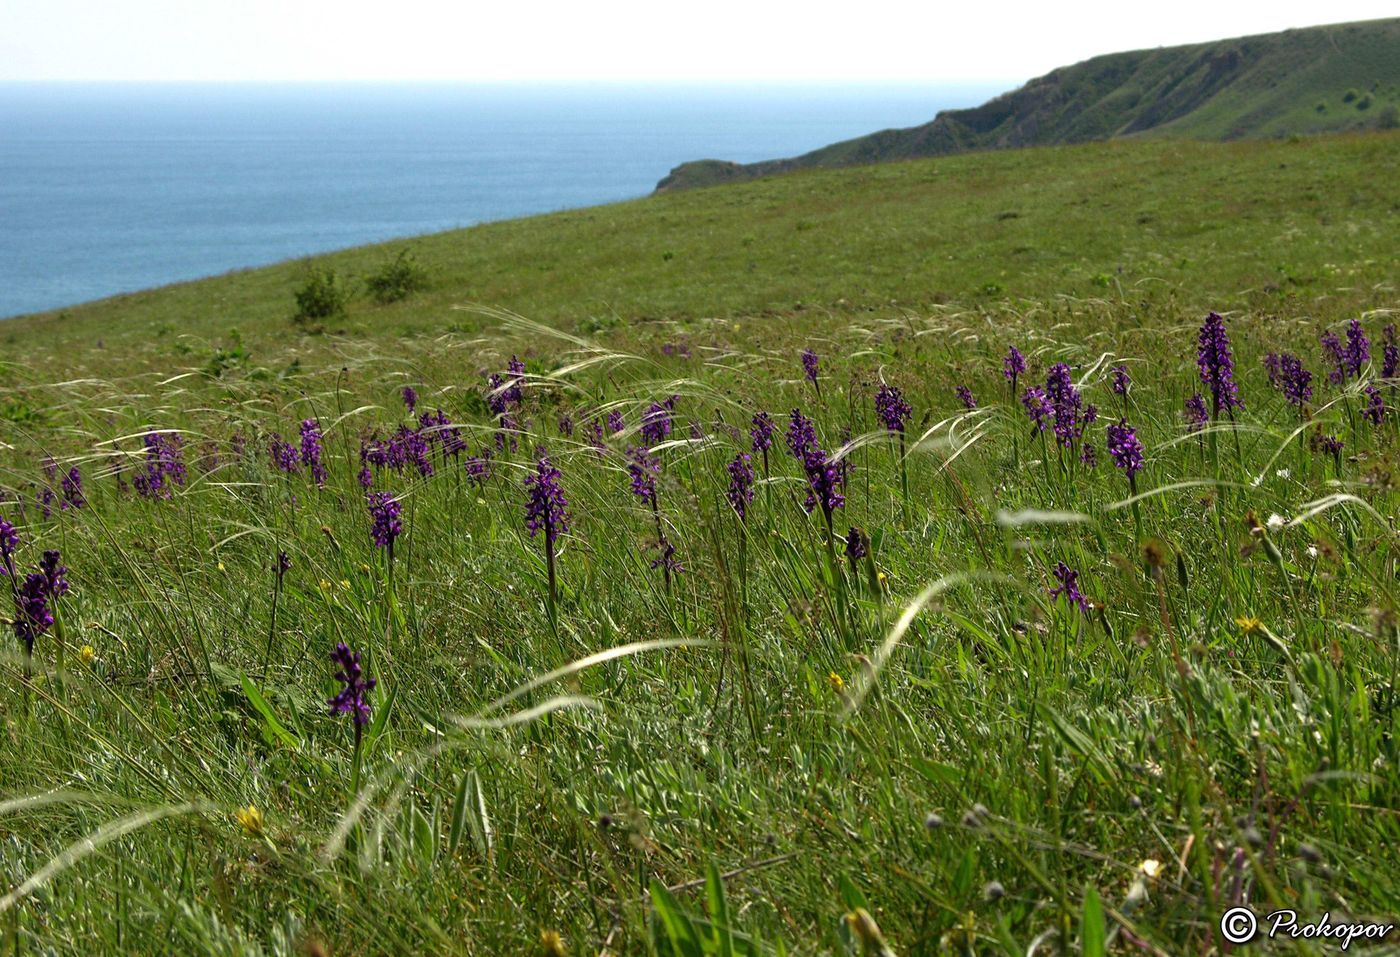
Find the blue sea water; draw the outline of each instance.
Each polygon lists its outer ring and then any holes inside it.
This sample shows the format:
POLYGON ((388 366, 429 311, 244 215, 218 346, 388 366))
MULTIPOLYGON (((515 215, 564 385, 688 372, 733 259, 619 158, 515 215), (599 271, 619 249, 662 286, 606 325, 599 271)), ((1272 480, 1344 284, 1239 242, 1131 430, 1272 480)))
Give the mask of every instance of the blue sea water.
POLYGON ((162 85, 0 84, 0 317, 54 308, 118 293, 374 241, 645 195, 675 164, 700 157, 750 161, 794 154, 874 130, 927 122, 941 109, 972 105, 995 93, 994 87, 705 87, 370 85, 162 85))

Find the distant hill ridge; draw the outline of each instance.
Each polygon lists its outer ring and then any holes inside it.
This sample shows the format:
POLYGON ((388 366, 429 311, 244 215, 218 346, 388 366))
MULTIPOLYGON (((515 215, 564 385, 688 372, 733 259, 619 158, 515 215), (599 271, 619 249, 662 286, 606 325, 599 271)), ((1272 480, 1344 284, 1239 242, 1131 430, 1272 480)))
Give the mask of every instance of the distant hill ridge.
POLYGON ((1053 71, 975 108, 943 111, 923 126, 885 130, 834 144, 797 157, 742 164, 711 159, 682 163, 657 185, 658 192, 757 178, 806 168, 851 166, 980 150, 1081 142, 1133 136, 1157 136, 1216 140, 1293 135, 1400 125, 1400 18, 1297 29, 1206 43, 1104 55, 1053 71))

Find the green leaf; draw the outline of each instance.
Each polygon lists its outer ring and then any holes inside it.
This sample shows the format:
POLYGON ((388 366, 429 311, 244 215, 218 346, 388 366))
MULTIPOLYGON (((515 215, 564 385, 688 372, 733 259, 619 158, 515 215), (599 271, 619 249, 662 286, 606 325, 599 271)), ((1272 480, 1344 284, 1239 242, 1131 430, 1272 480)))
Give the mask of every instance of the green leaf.
POLYGON ((1086 735, 1071 724, 1053 709, 1043 703, 1037 703, 1037 710, 1043 719, 1052 725, 1059 736, 1069 748, 1085 759, 1090 769, 1101 784, 1117 777, 1115 770, 1095 743, 1086 735))
POLYGON ((861 890, 843 873, 838 879, 838 885, 841 896, 847 909, 852 911, 858 908, 871 909, 861 890))
POLYGON ((962 782, 963 772, 957 767, 915 756, 911 758, 910 763, 914 770, 931 783, 956 786, 962 782))
POLYGON ((1106 935, 1104 915, 1101 900, 1095 888, 1091 886, 1086 889, 1081 927, 1081 957, 1104 957, 1106 946, 1106 935))
POLYGON ((470 770, 463 776, 454 803, 453 822, 449 841, 450 849, 455 852, 460 843, 463 831, 470 833, 474 845, 483 859, 489 856, 493 847, 493 833, 479 776, 475 770, 470 770))
POLYGON ((673 950, 678 957, 703 957, 704 951, 699 934, 687 915, 681 910, 675 899, 661 882, 653 878, 650 884, 650 895, 653 907, 665 931, 673 950))
POLYGON ((711 938, 714 945, 714 952, 723 957, 734 957, 734 943, 723 882, 718 868, 712 860, 708 865, 706 876, 706 894, 712 926, 711 938))
POLYGON ((953 896, 956 901, 966 901, 971 891, 977 864, 977 857, 974 849, 969 848, 964 853, 954 874, 952 881, 953 896))
POLYGON ((390 690, 386 700, 375 711, 372 722, 366 730, 367 743, 377 740, 386 727, 397 697, 398 686, 394 685, 390 690))
POLYGON ((264 735, 270 744, 277 740, 293 749, 299 748, 300 742, 277 718, 271 706, 248 677, 244 674, 240 674, 242 689, 248 701, 264 720, 264 735))
POLYGON ((472 778, 471 772, 467 772, 462 777, 458 785, 454 799, 452 817, 449 832, 449 854, 455 854, 466 831, 467 806, 469 785, 472 778))

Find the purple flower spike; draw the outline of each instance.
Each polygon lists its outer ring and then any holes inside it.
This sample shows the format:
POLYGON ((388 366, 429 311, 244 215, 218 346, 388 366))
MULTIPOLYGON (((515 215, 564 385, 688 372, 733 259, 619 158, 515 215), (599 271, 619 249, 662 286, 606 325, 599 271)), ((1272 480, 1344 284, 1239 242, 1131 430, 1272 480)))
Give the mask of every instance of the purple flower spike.
POLYGON ((64 510, 81 508, 86 504, 81 473, 77 466, 72 466, 62 477, 60 481, 62 500, 60 508, 64 510))
POLYGON ((400 521, 401 504, 388 492, 367 492, 366 498, 372 524, 370 534, 376 546, 391 550, 396 539, 402 532, 402 525, 400 521))
POLYGON ((845 556, 853 564, 868 555, 868 540, 862 529, 855 526, 851 526, 846 537, 845 556))
POLYGON ((1198 392, 1186 400, 1183 415, 1189 432, 1193 433, 1201 430, 1209 420, 1209 415, 1203 398, 1198 392))
POLYGON ((1337 436, 1320 432, 1313 433, 1311 443, 1314 450, 1323 452, 1331 455, 1335 458, 1339 458, 1344 446, 1344 441, 1337 436))
POLYGON ((804 371, 805 377, 815 385, 818 383, 819 369, 819 360, 817 355, 811 348, 805 348, 801 354, 801 360, 804 371))
MULTIPOLYGON (((55 620, 52 609, 52 603, 70 591, 66 576, 67 569, 60 564, 61 557, 57 549, 43 552, 39 572, 30 573, 14 592, 15 614, 13 625, 17 637, 24 643, 27 654, 32 654, 34 642, 54 624, 55 620)), ((10 558, 7 554, 6 561, 10 565, 10 558)))
POLYGON ((625 423, 623 415, 620 410, 613 410, 608 413, 607 418, 607 429, 609 434, 614 435, 622 432, 625 428, 625 423))
POLYGON ((518 406, 523 400, 521 385, 525 375, 525 365, 517 356, 513 355, 507 366, 508 378, 510 385, 503 396, 507 402, 518 406))
POLYGON ((4 518, 0 518, 0 574, 7 575, 12 575, 14 571, 13 562, 14 553, 20 543, 20 538, 15 526, 4 518))
POLYGON ((641 437, 650 447, 662 442, 668 437, 672 429, 672 423, 670 413, 671 404, 654 403, 643 413, 640 431, 641 437))
POLYGON ((322 460, 322 434, 317 419, 307 419, 302 422, 300 432, 300 462, 308 467, 317 486, 323 489, 326 485, 327 471, 322 460))
POLYGON ((1124 471, 1130 480, 1144 467, 1143 448, 1134 428, 1121 421, 1107 426, 1107 449, 1116 467, 1124 471))
POLYGON ((673 544, 663 535, 659 540, 657 544, 659 552, 658 557, 652 560, 649 566, 654 569, 661 568, 669 575, 681 573, 686 570, 676 557, 676 550, 673 544))
POLYGON ((567 511, 567 500, 559 484, 561 472, 552 465, 546 455, 541 455, 537 463, 536 471, 525 478, 524 485, 528 496, 526 509, 525 524, 532 538, 542 530, 545 535, 545 540, 551 551, 558 536, 569 529, 569 515, 567 511))
POLYGON ((903 432, 906 424, 912 413, 911 407, 898 387, 888 384, 882 384, 877 392, 874 402, 877 416, 889 432, 903 432))
POLYGON ((603 424, 595 418, 585 423, 584 428, 585 439, 591 448, 600 452, 606 449, 603 424))
MULTIPOLYGON (((1081 421, 1082 396, 1073 384, 1069 366, 1064 363, 1056 363, 1048 371, 1043 395, 1048 402, 1053 415, 1053 428, 1058 441, 1064 448, 1072 448, 1074 443, 1082 434, 1085 427, 1094 420, 1087 414, 1081 421)), ((1037 421, 1037 432, 1044 428, 1037 421)), ((1093 417, 1097 414, 1093 409, 1093 417)))
POLYGON ((1353 377, 1359 377, 1362 369, 1370 360, 1370 343, 1359 320, 1353 319, 1349 323, 1346 335, 1345 363, 1348 374, 1353 377))
POLYGON ((1262 362, 1266 370, 1270 387, 1280 389, 1281 363, 1281 355, 1271 352, 1263 357, 1262 362))
POLYGON ((977 403, 970 389, 965 385, 958 385, 955 390, 957 396, 967 410, 973 410, 977 408, 977 403))
POLYGON ((1003 377, 1012 384, 1013 394, 1018 377, 1027 370, 1024 355, 1013 345, 1008 347, 1008 351, 1003 361, 1003 377))
POLYGON ((67 594, 70 588, 66 578, 67 568, 59 564, 61 557, 59 550, 46 550, 41 559, 40 568, 45 580, 46 591, 50 599, 55 599, 67 594))
POLYGON ((845 462, 834 463, 818 443, 813 424, 796 408, 791 414, 787 438, 788 448, 802 464, 809 486, 809 492, 803 506, 809 514, 819 505, 829 522, 833 510, 844 506, 845 500, 841 490, 844 485, 846 475, 845 462))
POLYGON ((505 380, 498 373, 493 373, 488 376, 488 383, 486 397, 488 408, 493 416, 502 416, 508 411, 509 405, 506 395, 505 380))
POLYGON ((360 653, 351 651, 345 643, 339 642, 329 658, 340 668, 335 677, 343 686, 335 696, 327 700, 331 715, 349 713, 358 729, 369 723, 372 711, 368 696, 376 684, 376 678, 363 678, 360 653))
POLYGON ((470 480, 474 482, 481 487, 491 475, 491 454, 488 448, 483 447, 479 455, 469 456, 463 460, 463 466, 470 480))
POLYGON ((1198 336, 1198 369, 1200 379, 1210 392, 1212 403, 1212 418, 1218 418, 1220 414, 1243 406, 1238 397, 1238 389, 1233 377, 1233 359, 1230 342, 1221 316, 1212 311, 1203 323, 1198 336))
POLYGON ((741 452, 737 454, 727 467, 731 482, 726 492, 726 497, 742 522, 747 516, 747 508, 754 498, 753 486, 755 478, 749 454, 741 452))
POLYGON ((802 414, 799 409, 793 409, 790 415, 789 427, 786 436, 786 443, 789 450, 794 457, 800 460, 804 458, 808 449, 816 445, 815 428, 811 421, 802 414))
POLYGON ((1400 370, 1400 349, 1397 345, 1397 339, 1396 328, 1394 324, 1388 324, 1383 330, 1383 341, 1382 378, 1389 379, 1395 378, 1400 370))
POLYGON ((1284 394, 1285 398, 1301 412, 1305 404, 1312 396, 1311 380, 1313 375, 1306 369, 1298 357, 1285 353, 1275 357, 1277 366, 1271 373, 1271 383, 1284 394))
POLYGON ((1053 409, 1044 390, 1037 386, 1031 386, 1026 389, 1021 397, 1021 402, 1033 424, 1035 433, 1043 433, 1046 429, 1053 409))
POLYGON ((1320 334, 1319 340, 1324 351, 1331 360, 1332 366, 1328 374, 1328 382, 1335 386, 1342 384, 1345 380, 1347 374, 1346 370, 1347 362, 1344 348, 1339 337, 1333 331, 1327 330, 1320 334))
POLYGON ((1111 390, 1115 395, 1126 396, 1130 388, 1131 380, 1126 366, 1121 364, 1116 366, 1111 370, 1110 379, 1110 384, 1111 390))
POLYGON ((275 432, 270 439, 269 452, 272 463, 278 470, 288 474, 299 472, 300 468, 300 457, 297 448, 283 438, 281 434, 275 432))
POLYGON ((760 411, 752 417, 752 427, 750 433, 753 451, 757 453, 763 453, 770 449, 773 444, 774 423, 768 412, 760 411))
POLYGON ((55 620, 49 607, 49 597, 46 578, 42 572, 28 574, 23 584, 14 593, 16 612, 13 625, 16 635, 24 644, 28 654, 32 654, 34 642, 53 625, 55 620))
POLYGON ((133 485, 143 497, 157 499, 170 499, 174 493, 174 486, 184 486, 187 473, 183 458, 182 443, 178 435, 155 432, 150 432, 144 437, 145 453, 144 469, 133 478, 133 485))
POLYGON ((655 506, 656 502, 656 479, 660 472, 660 460, 645 446, 635 446, 627 450, 628 465, 627 469, 630 476, 632 493, 644 503, 655 506))
POLYGON ((1363 390, 1368 399, 1362 410, 1362 415, 1376 426, 1380 426, 1385 415, 1386 407, 1382 394, 1374 385, 1368 384, 1363 390))
POLYGON ((563 413, 559 416, 558 423, 558 429, 561 435, 566 438, 571 438, 574 433, 574 423, 572 417, 567 413, 563 413))
POLYGON ((1064 562, 1060 560, 1052 570, 1054 577, 1060 582, 1059 586, 1050 590, 1050 597, 1052 602, 1062 594, 1071 605, 1077 605, 1082 612, 1087 612, 1089 608, 1087 599, 1081 592, 1077 583, 1079 572, 1068 567, 1064 562))
POLYGON ((292 561, 289 555, 284 551, 279 551, 276 558, 276 577, 279 583, 292 566, 292 561))
POLYGON ((404 386, 401 393, 403 401, 409 413, 412 414, 416 411, 416 407, 418 400, 418 396, 415 390, 410 386, 404 386))

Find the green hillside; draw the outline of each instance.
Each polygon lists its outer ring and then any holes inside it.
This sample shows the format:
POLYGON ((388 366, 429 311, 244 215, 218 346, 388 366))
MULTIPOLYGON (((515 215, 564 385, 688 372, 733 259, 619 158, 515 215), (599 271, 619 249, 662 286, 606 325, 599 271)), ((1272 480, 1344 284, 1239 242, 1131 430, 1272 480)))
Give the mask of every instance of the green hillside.
POLYGON ((1215 140, 1270 137, 1400 125, 1400 18, 1317 27, 1199 44, 1105 55, 1056 70, 977 108, 945 111, 924 126, 883 131, 824 147, 802 156, 743 165, 708 159, 681 165, 657 185, 660 192, 777 174, 803 168, 848 166, 980 150, 1081 142, 1123 137, 1162 136, 1215 140))
POLYGON ((1299 926, 1392 923, 1399 907, 1400 708, 1396 695, 1400 402, 1400 131, 1289 140, 1120 140, 809 172, 365 247, 4 322, 0 346, 0 702, 0 924, 5 954, 380 957, 401 955, 687 957, 1219 954, 1226 908, 1296 909, 1299 926), (426 284, 382 305, 371 282, 409 249, 426 284), (344 313, 297 323, 294 302, 316 288, 348 290, 344 313))
POLYGON ((428 271, 428 289, 403 302, 383 307, 360 293, 322 335, 305 335, 291 320, 294 292, 305 280, 309 263, 295 262, 121 296, 71 309, 9 320, 2 327, 8 358, 55 375, 99 374, 139 362, 196 366, 234 331, 261 361, 280 362, 329 350, 344 337, 385 339, 482 328, 481 318, 455 306, 486 303, 564 327, 596 330, 669 320, 690 323, 707 317, 902 314, 951 303, 982 309, 1060 296, 1168 299, 1192 305, 1306 309, 1321 295, 1338 308, 1378 297, 1373 285, 1396 275, 1400 134, 1386 133, 1293 142, 1118 142, 954 157, 764 180, 717 191, 689 192, 466 229, 327 255, 314 260, 354 283, 409 247, 428 271))

